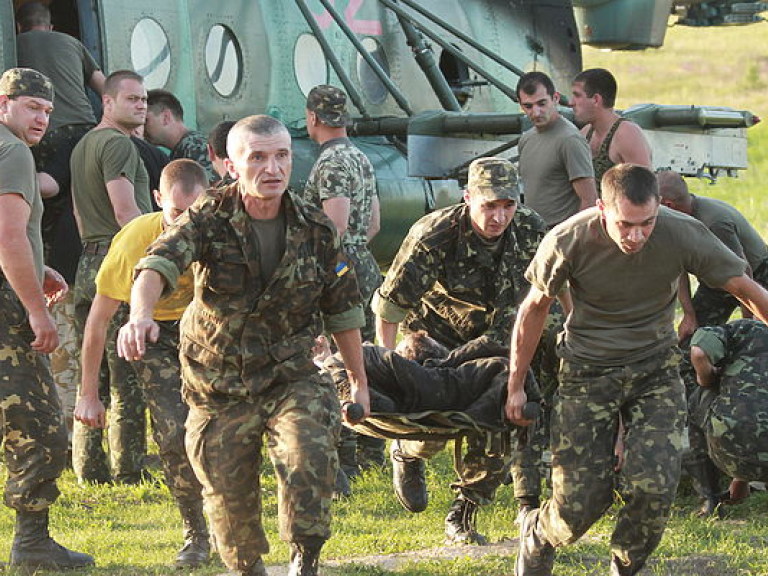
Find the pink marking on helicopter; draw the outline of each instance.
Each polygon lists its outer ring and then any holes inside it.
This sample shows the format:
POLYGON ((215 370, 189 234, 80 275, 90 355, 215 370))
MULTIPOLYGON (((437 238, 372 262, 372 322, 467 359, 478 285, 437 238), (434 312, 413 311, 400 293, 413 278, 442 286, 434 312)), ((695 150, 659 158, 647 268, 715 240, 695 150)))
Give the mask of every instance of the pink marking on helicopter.
MULTIPOLYGON (((382 35, 382 27, 380 22, 376 20, 369 20, 357 19, 355 16, 359 10, 363 5, 365 0, 350 0, 348 5, 344 11, 344 18, 352 31, 359 34, 372 35, 382 35)), ((328 29, 333 23, 333 18, 326 9, 320 14, 314 14, 314 17, 321 29, 328 29)), ((335 6, 335 0, 330 0, 331 4, 335 6)))

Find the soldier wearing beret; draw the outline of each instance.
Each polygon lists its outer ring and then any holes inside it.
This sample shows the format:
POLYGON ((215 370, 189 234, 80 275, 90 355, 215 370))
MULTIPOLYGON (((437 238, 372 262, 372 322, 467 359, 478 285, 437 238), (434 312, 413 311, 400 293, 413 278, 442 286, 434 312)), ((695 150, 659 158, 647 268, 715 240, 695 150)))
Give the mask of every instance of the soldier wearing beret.
MULTIPOLYGON (((379 203, 373 166, 366 156, 347 137, 346 126, 349 121, 346 93, 334 86, 320 85, 310 90, 306 103, 307 134, 320 145, 319 155, 309 176, 304 192, 305 201, 322 209, 334 223, 356 274, 366 316, 366 326, 361 330, 363 341, 373 341, 375 336, 375 319, 369 305, 374 292, 381 283, 381 271, 367 244, 378 232, 380 226, 379 203)), ((359 466, 381 465, 384 461, 384 442, 378 439, 358 435, 344 428, 340 448, 340 473, 350 477, 357 475, 359 466)), ((339 484, 343 488, 346 479, 341 478, 339 484)))
POLYGON ((354 270, 350 266, 331 222, 319 209, 309 206, 287 189, 292 166, 291 139, 286 127, 270 116, 250 116, 239 121, 228 134, 228 170, 239 180, 228 186, 213 189, 187 211, 148 249, 148 256, 139 262, 131 299, 131 320, 120 331, 118 342, 122 356, 138 360, 144 353, 146 338, 155 339, 159 329, 151 313, 161 294, 172 291, 181 273, 194 264, 195 278, 194 296, 182 319, 180 353, 184 397, 190 408, 186 436, 187 452, 204 490, 204 500, 219 553, 225 564, 239 576, 266 576, 261 556, 269 550, 261 519, 260 475, 264 435, 277 478, 280 506, 280 536, 292 545, 290 576, 316 576, 321 547, 330 535, 330 507, 337 466, 336 444, 340 426, 340 406, 330 377, 318 373, 310 355, 315 336, 324 331, 333 335, 351 376, 352 399, 369 412, 367 381, 363 368, 360 329, 364 321, 354 270))
POLYGON ((43 207, 33 157, 29 147, 38 143, 45 133, 53 106, 54 93, 51 81, 36 70, 14 67, 0 77, 0 238, 0 317, 0 405, 5 423, 3 428, 8 478, 5 489, 5 503, 17 511, 10 565, 34 569, 72 568, 93 565, 93 558, 86 554, 71 551, 55 542, 48 534, 48 509, 60 493, 55 483, 66 463, 67 435, 62 412, 52 378, 47 355, 57 347, 59 341, 55 323, 48 309, 49 305, 61 300, 67 293, 67 284, 60 274, 43 264, 41 222, 43 207))
MULTIPOLYGON (((377 333, 380 344, 393 350, 398 329, 407 333, 423 330, 443 345, 453 349, 484 334, 502 345, 507 344, 515 313, 529 286, 523 275, 545 232, 545 222, 529 208, 518 204, 520 194, 516 170, 508 160, 489 156, 471 163, 463 203, 436 211, 422 218, 411 228, 372 303, 377 319, 377 333)), ((509 470, 509 458, 487 452, 479 437, 469 437, 463 477, 454 486, 459 493, 446 519, 445 528, 449 541, 484 541, 473 525, 477 506, 489 503, 509 470)), ((394 487, 400 501, 410 511, 422 511, 428 505, 423 461, 443 448, 444 443, 401 441, 393 444, 394 487)))

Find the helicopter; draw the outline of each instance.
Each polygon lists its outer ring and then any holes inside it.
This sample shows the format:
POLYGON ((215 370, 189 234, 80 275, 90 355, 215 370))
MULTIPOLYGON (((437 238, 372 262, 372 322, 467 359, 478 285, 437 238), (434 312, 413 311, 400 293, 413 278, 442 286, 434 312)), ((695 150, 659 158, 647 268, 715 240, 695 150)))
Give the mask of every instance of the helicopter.
MULTIPOLYGON (((514 158, 517 137, 530 126, 518 108, 514 87, 520 74, 530 70, 546 71, 558 87, 567 87, 582 67, 581 44, 625 51, 661 46, 671 14, 683 25, 747 24, 758 21, 768 5, 762 2, 643 0, 323 0, 132 0, 49 0, 55 28, 79 38, 106 72, 128 68, 143 75, 147 89, 163 88, 176 94, 185 108, 185 123, 207 133, 218 121, 260 113, 272 114, 290 128, 294 144, 293 187, 303 187, 318 151, 306 133, 304 115, 306 95, 317 84, 336 84, 348 92, 354 118, 349 132, 374 165, 381 204, 381 230, 371 248, 382 264, 390 261, 411 224, 426 213, 459 200, 467 166, 476 157, 495 154, 514 158)), ((757 120, 749 112, 718 108, 645 105, 623 112, 643 128, 653 147, 656 166, 674 169, 686 175, 729 175, 746 168, 746 128, 757 120)), ((14 10, 25 0, 0 0, 0 58, 4 69, 15 65, 14 10)))

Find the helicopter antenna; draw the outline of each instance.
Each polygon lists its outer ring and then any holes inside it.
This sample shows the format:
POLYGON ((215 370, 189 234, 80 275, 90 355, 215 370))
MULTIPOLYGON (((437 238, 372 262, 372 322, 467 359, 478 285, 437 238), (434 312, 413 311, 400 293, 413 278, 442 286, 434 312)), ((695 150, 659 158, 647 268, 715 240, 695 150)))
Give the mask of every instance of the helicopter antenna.
MULTIPOLYGON (((364 47, 354 33, 348 26, 336 9, 328 0, 319 0, 323 6, 331 16, 339 27, 361 56, 374 72, 396 101, 398 105, 408 116, 412 116, 413 112, 407 99, 377 62, 364 47)), ((307 21, 314 18, 311 15, 307 17, 305 13, 307 21)), ((296 0, 297 3, 304 4, 304 0, 296 0)))
MULTIPOLYGON (((517 102, 517 96, 514 89, 496 79, 495 75, 486 70, 474 62, 466 56, 459 50, 423 24, 417 21, 399 6, 391 0, 379 0, 379 2, 396 14, 400 18, 405 19, 417 29, 439 45, 446 51, 469 67, 502 92, 512 100, 517 102)), ((518 69, 513 67, 515 74, 522 75, 522 72, 518 69)), ((484 48, 480 51, 486 54, 492 54, 484 48)), ((328 0, 319 0, 325 2, 328 0)), ((512 66, 508 62, 508 66, 512 66)))
POLYGON ((360 113, 365 118, 370 118, 366 108, 360 95, 328 43, 322 31, 313 17, 304 0, 295 0, 306 21, 312 31, 329 63, 336 73, 350 99, 360 113))

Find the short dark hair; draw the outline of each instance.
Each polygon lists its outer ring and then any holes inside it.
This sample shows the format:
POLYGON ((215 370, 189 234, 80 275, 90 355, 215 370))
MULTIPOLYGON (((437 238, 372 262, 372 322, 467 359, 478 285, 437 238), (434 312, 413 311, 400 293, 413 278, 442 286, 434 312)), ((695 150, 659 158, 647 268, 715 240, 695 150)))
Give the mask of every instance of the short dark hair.
POLYGON ((216 156, 220 158, 228 158, 227 150, 226 147, 228 134, 236 122, 231 120, 226 120, 218 123, 209 133, 207 141, 216 156))
POLYGON ((396 348, 396 352, 406 359, 422 364, 428 359, 437 358, 443 358, 447 356, 449 352, 448 348, 438 342, 429 336, 425 330, 420 330, 415 332, 405 335, 396 348))
POLYGON ((142 76, 131 70, 124 69, 113 72, 106 78, 104 86, 103 93, 112 97, 116 97, 119 90, 120 83, 124 80, 135 80, 143 84, 144 80, 142 76))
POLYGON ((656 175, 659 186, 659 193, 662 198, 675 204, 680 205, 687 201, 690 195, 686 182, 680 174, 672 170, 659 170, 656 175))
POLYGON ((591 97, 595 94, 600 94, 606 108, 614 108, 617 92, 617 83, 615 78, 611 72, 602 68, 594 68, 583 71, 576 76, 573 81, 583 83, 587 96, 591 97))
POLYGON ((623 163, 612 167, 603 176, 601 184, 602 200, 607 207, 616 207, 618 198, 626 198, 632 205, 641 206, 654 199, 658 204, 660 200, 656 175, 648 168, 633 164, 623 163))
POLYGON ((148 91, 147 96, 147 105, 149 110, 156 114, 166 109, 170 110, 175 119, 182 122, 184 118, 184 113, 182 105, 178 98, 169 91, 161 89, 153 89, 148 91))
POLYGON ((521 92, 530 95, 534 94, 540 85, 544 86, 548 95, 554 97, 555 91, 556 91, 553 83, 550 77, 544 73, 539 71, 532 71, 534 72, 529 72, 520 77, 516 87, 516 93, 519 99, 521 92))
POLYGON ((47 26, 51 25, 51 14, 49 8, 45 5, 39 2, 27 2, 18 8, 16 12, 16 20, 22 31, 27 31, 36 26, 47 26))
POLYGON ((177 159, 168 163, 161 172, 160 185, 161 190, 168 189, 175 184, 179 184, 184 194, 188 196, 192 194, 199 185, 205 190, 209 184, 207 176, 205 171, 199 163, 190 159, 177 159))

